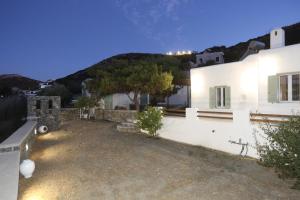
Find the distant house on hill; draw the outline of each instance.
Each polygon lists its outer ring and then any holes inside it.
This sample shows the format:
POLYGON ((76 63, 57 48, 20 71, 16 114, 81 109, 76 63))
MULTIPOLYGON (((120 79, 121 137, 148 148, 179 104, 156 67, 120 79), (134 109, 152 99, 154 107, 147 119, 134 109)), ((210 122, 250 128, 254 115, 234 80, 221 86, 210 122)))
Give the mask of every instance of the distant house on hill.
POLYGON ((211 63, 212 64, 219 64, 224 63, 224 53, 222 52, 211 52, 208 50, 207 50, 202 53, 196 54, 196 63, 191 62, 191 66, 192 68, 202 66, 208 64, 210 61, 211 63))
POLYGON ((50 79, 44 82, 40 82, 39 84, 41 90, 42 89, 52 86, 52 85, 54 81, 50 79))

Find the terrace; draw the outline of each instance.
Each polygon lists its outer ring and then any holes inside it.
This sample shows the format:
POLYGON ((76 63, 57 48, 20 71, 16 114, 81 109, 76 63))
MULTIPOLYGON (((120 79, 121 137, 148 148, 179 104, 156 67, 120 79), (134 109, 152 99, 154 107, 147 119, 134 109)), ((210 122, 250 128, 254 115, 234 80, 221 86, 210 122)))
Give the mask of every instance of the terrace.
POLYGON ((59 199, 123 199, 216 199, 228 200, 241 199, 299 199, 300 192, 289 188, 291 184, 278 178, 272 170, 258 165, 255 160, 243 158, 199 147, 182 144, 162 139, 153 139, 141 134, 116 132, 116 123, 98 120, 94 121, 76 120, 65 121, 60 130, 37 136, 35 143, 32 147, 31 158, 36 164, 36 170, 30 180, 20 177, 19 188, 19 200, 25 200, 32 199, 36 200, 59 199))

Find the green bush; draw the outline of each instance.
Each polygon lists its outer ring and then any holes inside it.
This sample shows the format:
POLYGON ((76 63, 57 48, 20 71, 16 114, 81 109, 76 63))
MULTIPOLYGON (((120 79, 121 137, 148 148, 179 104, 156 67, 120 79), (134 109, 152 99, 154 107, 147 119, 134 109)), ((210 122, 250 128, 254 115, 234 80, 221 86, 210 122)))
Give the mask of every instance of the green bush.
POLYGON ((281 178, 295 178, 296 182, 293 188, 300 189, 300 116, 291 117, 287 122, 280 123, 277 127, 266 124, 262 127, 263 132, 267 135, 267 144, 258 146, 258 151, 260 155, 261 159, 260 160, 263 165, 270 167, 274 167, 279 174, 281 178))
POLYGON ((153 107, 149 107, 144 111, 139 113, 138 116, 137 120, 137 124, 139 128, 147 131, 149 135, 154 137, 157 136, 158 136, 157 131, 161 128, 163 124, 162 123, 163 112, 161 109, 153 107))
POLYGON ((90 97, 84 96, 80 96, 82 97, 78 98, 77 102, 75 103, 75 107, 80 108, 84 108, 89 109, 87 108, 95 107, 97 103, 96 100, 90 97))

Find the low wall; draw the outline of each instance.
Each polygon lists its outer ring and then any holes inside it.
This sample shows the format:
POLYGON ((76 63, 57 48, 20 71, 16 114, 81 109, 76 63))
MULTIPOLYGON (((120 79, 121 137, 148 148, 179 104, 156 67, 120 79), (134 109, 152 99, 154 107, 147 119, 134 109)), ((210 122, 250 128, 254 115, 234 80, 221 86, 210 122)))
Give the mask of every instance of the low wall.
POLYGON ((15 151, 19 151, 21 159, 27 159, 29 156, 29 151, 31 146, 34 141, 34 139, 36 128, 37 122, 35 121, 27 121, 25 124, 18 129, 8 138, 0 144, 0 154, 3 153, 15 151), (26 151, 26 144, 28 149, 26 151))
POLYGON ((163 126, 161 130, 159 130, 160 137, 184 143, 201 146, 234 154, 240 154, 242 147, 241 145, 232 143, 231 141, 244 143, 248 143, 248 150, 247 155, 251 157, 258 158, 258 155, 256 149, 256 138, 259 142, 263 142, 263 140, 257 132, 259 129, 259 124, 250 122, 250 110, 237 110, 233 111, 232 119, 221 119, 199 118, 197 116, 197 109, 193 108, 186 108, 186 117, 164 117, 163 122, 163 126))
MULTIPOLYGON (((100 109, 96 109, 95 112, 95 119, 98 120, 106 120, 116 122, 125 122, 129 120, 135 120, 136 118, 137 111, 133 110, 112 110, 100 109)), ((61 122, 78 119, 80 118, 80 112, 78 108, 63 108, 65 109, 61 109, 61 113, 60 116, 61 122)))
POLYGON ((33 144, 35 136, 37 123, 36 121, 28 121, 18 129, 8 138, 0 144, 0 186, 1 184, 0 191, 0 199, 11 200, 16 200, 18 192, 19 170, 19 165, 21 161, 28 158, 31 150, 31 145, 33 144))

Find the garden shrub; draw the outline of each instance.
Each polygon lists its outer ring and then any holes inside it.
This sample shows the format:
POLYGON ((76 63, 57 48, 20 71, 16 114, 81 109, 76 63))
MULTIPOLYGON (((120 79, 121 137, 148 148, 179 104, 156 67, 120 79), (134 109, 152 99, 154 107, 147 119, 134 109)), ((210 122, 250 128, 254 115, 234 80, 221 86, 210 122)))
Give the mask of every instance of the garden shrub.
POLYGON ((296 182, 293 188, 300 189, 300 116, 295 116, 290 118, 287 122, 282 122, 277 126, 273 126, 269 124, 265 124, 262 128, 263 132, 266 134, 267 144, 261 145, 258 146, 258 151, 260 155, 261 159, 260 160, 263 165, 270 167, 274 167, 279 174, 281 178, 295 178, 296 182))
POLYGON ((149 107, 144 111, 139 113, 137 119, 137 124, 140 129, 145 130, 147 131, 149 135, 154 137, 158 136, 157 131, 161 128, 163 124, 162 123, 163 112, 161 109, 153 107, 149 107))

